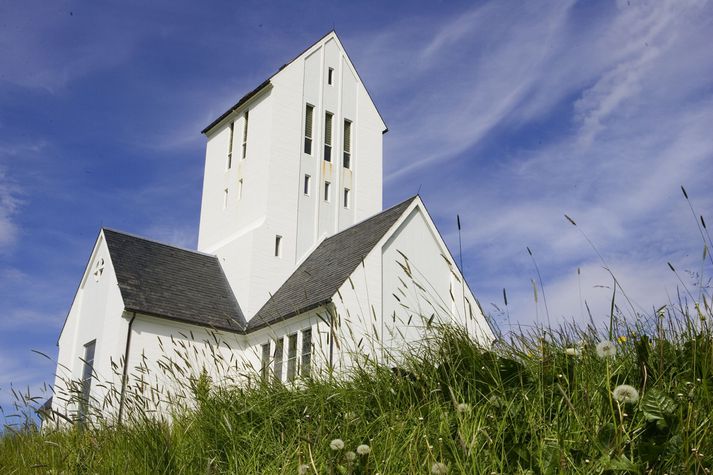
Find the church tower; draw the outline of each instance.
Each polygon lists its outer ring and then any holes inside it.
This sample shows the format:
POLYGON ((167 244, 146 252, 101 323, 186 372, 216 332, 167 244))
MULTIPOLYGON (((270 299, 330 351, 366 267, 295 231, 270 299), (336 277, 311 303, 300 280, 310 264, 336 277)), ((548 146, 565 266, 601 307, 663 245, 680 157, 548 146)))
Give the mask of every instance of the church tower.
POLYGON ((297 266, 323 239, 382 211, 382 136, 386 131, 386 126, 336 34, 333 30, 306 50, 247 95, 203 130, 207 140, 198 250, 218 256, 234 293, 246 317, 250 319, 289 276, 297 266))

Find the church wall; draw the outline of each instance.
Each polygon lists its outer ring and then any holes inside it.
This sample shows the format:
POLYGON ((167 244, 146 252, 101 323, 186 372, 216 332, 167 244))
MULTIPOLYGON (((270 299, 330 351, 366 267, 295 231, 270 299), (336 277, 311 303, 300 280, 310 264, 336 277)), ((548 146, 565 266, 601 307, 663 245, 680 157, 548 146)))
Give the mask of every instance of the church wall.
POLYGON ((353 174, 354 188, 358 191, 355 203, 355 220, 359 222, 382 210, 382 185, 383 181, 382 158, 382 148, 383 142, 382 138, 383 124, 374 105, 371 101, 365 88, 361 87, 357 89, 357 104, 358 108, 356 120, 359 125, 356 129, 353 141, 353 174))
POLYGON ((106 244, 101 233, 69 313, 58 343, 59 347, 57 373, 55 377, 55 395, 53 399, 53 409, 70 417, 78 408, 76 391, 84 369, 85 345, 95 340, 94 370, 95 376, 92 380, 90 397, 103 402, 111 386, 118 381, 119 376, 113 365, 120 366, 125 342, 127 320, 122 318, 123 302, 106 244), (97 263, 103 259, 104 265, 103 271, 97 282, 94 276, 97 263))

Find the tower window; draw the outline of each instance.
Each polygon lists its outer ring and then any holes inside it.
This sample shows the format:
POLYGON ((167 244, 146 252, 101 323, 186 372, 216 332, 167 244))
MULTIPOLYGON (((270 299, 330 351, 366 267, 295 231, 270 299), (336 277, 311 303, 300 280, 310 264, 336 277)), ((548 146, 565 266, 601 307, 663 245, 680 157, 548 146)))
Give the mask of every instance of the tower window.
POLYGON ((314 106, 307 104, 305 111, 304 149, 304 153, 311 155, 312 153, 313 119, 314 106))
POLYGON ((327 181, 325 181, 324 184, 324 200, 325 202, 329 202, 330 201, 331 183, 327 181))
POLYGON ((290 381, 294 380, 296 375, 297 357, 297 334, 295 333, 288 336, 288 348, 287 371, 287 380, 290 381))
POLYGON ((237 198, 240 199, 242 198, 243 186, 243 180, 242 178, 238 180, 237 198))
POLYGON ((274 362, 274 377, 275 381, 282 381, 283 354, 284 338, 281 338, 275 341, 274 362))
POLYGON ((344 119, 343 136, 343 142, 344 146, 343 155, 343 167, 349 169, 351 164, 351 121, 344 119))
POLYGON ((248 130, 249 112, 247 109, 244 114, 243 140, 242 143, 242 158, 245 159, 246 157, 248 130))
POLYGON ((302 331, 302 345, 301 360, 300 375, 303 377, 309 377, 311 369, 312 343, 312 328, 308 328, 302 331))
POLYGON ((348 188, 344 188, 343 195, 343 204, 344 208, 349 208, 350 206, 350 189, 348 188))
POLYGON ((333 114, 327 111, 325 114, 324 149, 324 160, 330 162, 331 162, 332 138, 332 130, 333 114))
POLYGON ((278 235, 277 234, 275 238, 275 242, 274 255, 277 257, 281 257, 281 252, 282 236, 278 235))
POLYGON ((227 163, 227 169, 230 169, 232 166, 232 154, 233 150, 234 132, 234 122, 231 122, 230 126, 229 127, 229 140, 228 144, 227 163))
POLYGON ((226 209, 228 205, 229 191, 228 187, 224 189, 223 198, 223 208, 226 209))
POLYGON ((330 67, 329 69, 328 67, 328 84, 331 85, 333 84, 333 77, 334 69, 330 67))
POLYGON ((311 179, 310 175, 305 174, 304 179, 304 193, 307 197, 308 196, 310 195, 311 183, 311 179))

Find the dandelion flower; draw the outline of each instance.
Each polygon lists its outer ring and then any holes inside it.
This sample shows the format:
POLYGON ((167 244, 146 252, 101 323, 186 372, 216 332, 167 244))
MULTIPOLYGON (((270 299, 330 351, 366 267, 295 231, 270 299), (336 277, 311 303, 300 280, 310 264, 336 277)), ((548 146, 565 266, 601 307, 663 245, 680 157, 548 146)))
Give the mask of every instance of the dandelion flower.
POLYGON ((615 344, 610 341, 605 340, 597 344, 596 351, 599 357, 602 358, 614 357, 616 353, 616 349, 615 344))
POLYGON ((356 452, 360 455, 367 455, 370 453, 371 449, 369 445, 364 444, 357 446, 356 452))
POLYGON ((470 413, 472 408, 471 408, 470 404, 466 403, 461 403, 456 406, 456 408, 457 412, 462 414, 466 413, 470 413))
POLYGON ((580 355, 581 353, 579 349, 577 348, 566 348, 565 352, 567 356, 570 356, 575 357, 580 355))
POLYGON ((303 464, 298 467, 298 474, 301 475, 306 475, 308 474, 310 470, 310 466, 306 464, 303 464))
POLYGON ((448 473, 448 467, 445 463, 437 462, 432 465, 431 469, 431 473, 434 475, 444 475, 448 473))
POLYGON ((345 445, 343 440, 338 438, 337 439, 333 439, 330 443, 330 448, 335 451, 341 450, 343 449, 345 445))
POLYGON ((350 462, 352 462, 357 459, 355 458, 357 457, 355 453, 353 451, 349 451, 345 453, 345 459, 350 462))
POLYGON ((621 344, 623 344, 627 342, 627 337, 624 335, 618 337, 618 342, 621 344))
POLYGON ((638 391, 633 387, 629 385, 619 385, 614 389, 613 394, 614 399, 623 404, 629 403, 634 404, 638 401, 639 397, 638 391))

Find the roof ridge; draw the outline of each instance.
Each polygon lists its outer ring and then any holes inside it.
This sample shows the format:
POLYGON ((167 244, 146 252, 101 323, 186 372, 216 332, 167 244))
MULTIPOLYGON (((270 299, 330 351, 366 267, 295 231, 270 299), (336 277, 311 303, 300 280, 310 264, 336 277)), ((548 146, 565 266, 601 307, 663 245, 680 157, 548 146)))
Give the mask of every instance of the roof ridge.
POLYGON ((330 240, 333 238, 338 236, 345 232, 370 220, 378 217, 382 215, 419 197, 420 195, 416 194, 386 209, 381 211, 358 222, 353 224, 337 233, 332 235, 325 238, 323 242, 330 240))
POLYGON ((103 231, 107 231, 138 239, 149 242, 155 244, 190 253, 204 256, 209 257, 217 258, 217 255, 204 252, 180 246, 175 245, 138 235, 130 232, 122 231, 112 228, 103 226, 101 229, 103 231))

